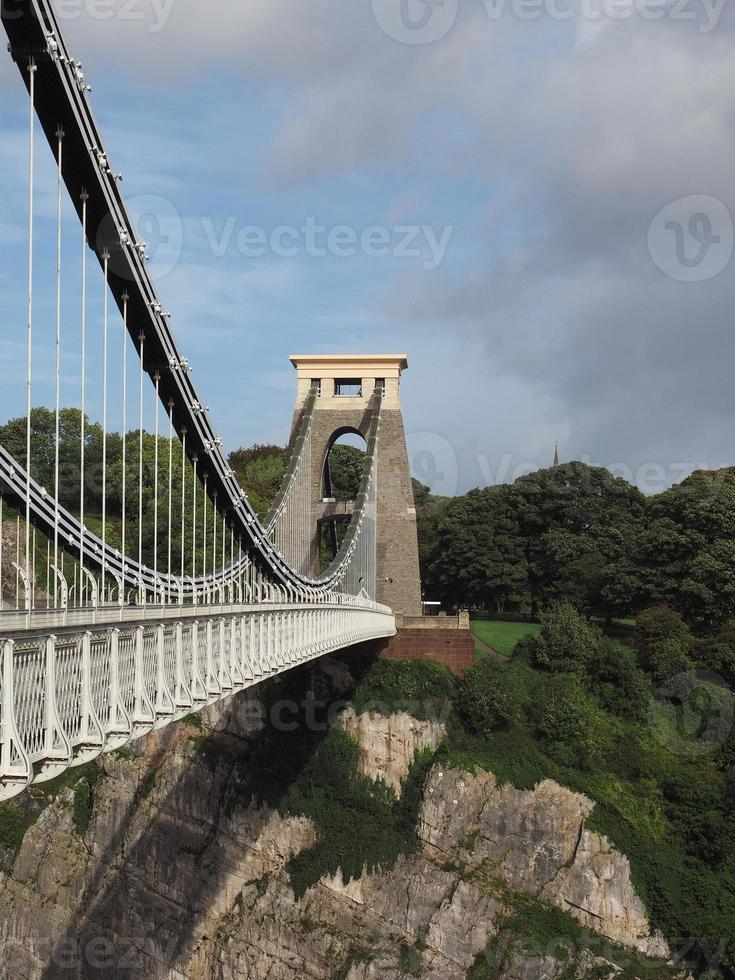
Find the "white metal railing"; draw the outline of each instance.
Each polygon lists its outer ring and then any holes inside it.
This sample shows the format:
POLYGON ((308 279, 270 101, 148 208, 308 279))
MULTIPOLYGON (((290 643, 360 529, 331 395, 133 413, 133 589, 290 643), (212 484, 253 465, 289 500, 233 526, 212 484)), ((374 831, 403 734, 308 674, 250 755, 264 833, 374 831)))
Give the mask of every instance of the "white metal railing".
POLYGON ((148 733, 299 664, 357 643, 395 634, 395 621, 391 610, 374 602, 354 600, 312 605, 263 604, 255 606, 184 608, 171 618, 122 625, 0 639, 0 800, 11 798, 32 783, 45 781, 148 733))
MULTIPOLYGON (((150 603, 138 605, 88 605, 79 607, 53 608, 7 609, 0 612, 0 639, 23 632, 114 624, 146 623, 180 619, 184 620, 209 616, 231 615, 243 610, 243 603, 205 603, 197 604, 174 605, 150 603)), ((311 603, 317 607, 325 604, 364 608, 366 603, 366 597, 334 592, 312 599, 311 603)), ((270 609, 290 608, 291 603, 266 596, 252 607, 266 606, 270 609)))

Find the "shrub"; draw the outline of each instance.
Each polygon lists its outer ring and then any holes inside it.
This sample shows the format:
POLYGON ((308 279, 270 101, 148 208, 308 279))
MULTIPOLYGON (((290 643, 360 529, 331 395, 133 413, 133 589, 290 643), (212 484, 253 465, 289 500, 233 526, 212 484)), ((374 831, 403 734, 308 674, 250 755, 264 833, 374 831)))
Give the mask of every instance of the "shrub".
POLYGON ((524 645, 524 650, 529 652, 536 665, 549 672, 569 672, 584 673, 589 665, 600 639, 600 632, 590 625, 570 603, 562 602, 552 607, 541 619, 541 630, 538 636, 524 645))
POLYGON ((733 687, 735 687, 735 650, 729 643, 717 638, 696 641, 692 651, 692 656, 697 665, 720 676, 724 680, 733 687))
POLYGON ((602 707, 622 717, 642 722, 648 714, 651 691, 651 685, 647 675, 632 662, 630 653, 618 642, 606 637, 600 641, 594 657, 589 666, 588 688, 598 699, 602 707))
POLYGON ((381 781, 375 781, 357 774, 358 745, 338 724, 330 730, 300 771, 280 802, 279 811, 285 816, 303 815, 313 819, 317 829, 317 844, 292 858, 287 867, 294 893, 300 897, 324 875, 333 875, 340 868, 345 881, 359 877, 364 870, 390 869, 401 854, 411 854, 418 846, 418 838, 415 831, 423 787, 431 762, 432 752, 418 753, 404 784, 401 800, 381 781))
POLYGON ((521 720, 524 708, 528 700, 528 694, 520 673, 510 665, 503 665, 491 657, 485 657, 468 670, 460 686, 459 711, 471 730, 480 735, 489 735, 495 731, 508 728, 521 720))
POLYGON ((680 641, 684 647, 688 648, 692 638, 689 628, 681 615, 666 604, 662 604, 645 610, 638 615, 633 636, 634 646, 643 653, 664 641, 673 640, 680 641))
POLYGON ((688 645, 681 640, 672 638, 658 643, 649 648, 642 656, 643 666, 652 676, 656 684, 663 684, 680 674, 688 670, 692 665, 687 655, 688 645))
POLYGON ((106 776, 96 761, 78 770, 81 776, 74 788, 73 817, 74 827, 80 837, 84 837, 90 824, 93 812, 97 785, 106 776))
POLYGON ((638 617, 634 633, 634 644, 639 653, 639 659, 642 667, 653 676, 655 683, 660 684, 691 667, 689 656, 693 641, 689 628, 679 613, 664 604, 644 611, 638 617))
POLYGON ((593 700, 586 695, 580 678, 572 674, 550 678, 540 693, 542 700, 539 707, 537 725, 545 747, 551 756, 566 765, 580 765, 584 768, 589 767, 600 744, 602 718, 593 700))
POLYGON ((73 817, 73 821, 75 829, 80 837, 84 837, 86 833, 90 823, 93 810, 94 800, 93 788, 85 777, 79 781, 74 790, 73 817))
POLYGON ((29 824, 22 811, 12 804, 0 803, 0 849, 4 850, 17 851, 20 847, 29 824))
POLYGON ((445 666, 428 661, 392 660, 377 660, 362 680, 353 697, 353 708, 359 714, 368 711, 377 711, 385 715, 398 711, 406 711, 421 721, 439 716, 454 699, 456 694, 456 683, 452 674, 445 666))

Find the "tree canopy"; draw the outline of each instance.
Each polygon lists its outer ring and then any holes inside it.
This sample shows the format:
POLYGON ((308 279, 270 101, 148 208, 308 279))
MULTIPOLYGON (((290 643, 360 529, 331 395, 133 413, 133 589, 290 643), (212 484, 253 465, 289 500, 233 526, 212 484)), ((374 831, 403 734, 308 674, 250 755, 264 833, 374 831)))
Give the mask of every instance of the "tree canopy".
POLYGON ((574 462, 521 477, 513 484, 473 490, 461 497, 439 501, 424 493, 417 498, 422 568, 426 594, 450 608, 465 606, 502 612, 511 610, 536 615, 560 601, 568 601, 583 612, 607 617, 633 615, 651 605, 666 602, 702 631, 735 618, 735 470, 696 473, 664 493, 648 498, 632 486, 603 469, 574 462))

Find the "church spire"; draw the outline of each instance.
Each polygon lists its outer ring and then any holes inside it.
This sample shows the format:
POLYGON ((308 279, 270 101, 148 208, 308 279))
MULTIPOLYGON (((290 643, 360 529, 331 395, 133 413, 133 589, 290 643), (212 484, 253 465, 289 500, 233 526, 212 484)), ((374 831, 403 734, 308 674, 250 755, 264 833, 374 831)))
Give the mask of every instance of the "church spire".
POLYGON ((558 443, 555 443, 554 459, 553 464, 554 469, 560 465, 558 451, 558 443))

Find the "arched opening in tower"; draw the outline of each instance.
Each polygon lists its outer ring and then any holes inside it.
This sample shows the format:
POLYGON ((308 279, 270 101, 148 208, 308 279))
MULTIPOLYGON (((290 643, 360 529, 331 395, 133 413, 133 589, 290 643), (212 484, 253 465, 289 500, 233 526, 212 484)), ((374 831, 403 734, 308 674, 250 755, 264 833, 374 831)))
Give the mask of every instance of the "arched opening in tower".
POLYGON ((326 455, 322 471, 321 500, 322 504, 319 520, 319 559, 321 572, 330 566, 339 549, 353 514, 365 462, 367 447, 365 439, 357 431, 347 430, 337 434, 326 455))

